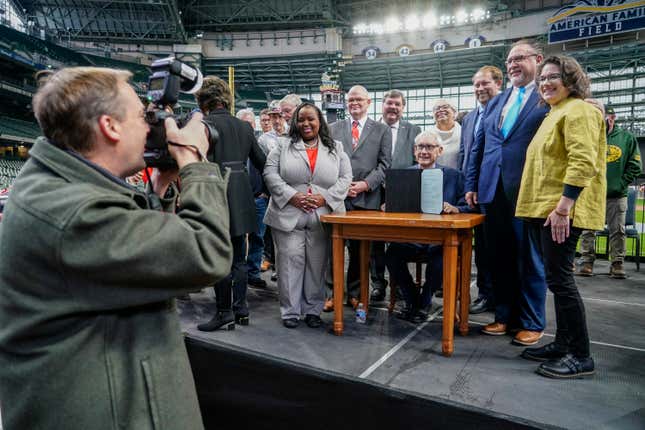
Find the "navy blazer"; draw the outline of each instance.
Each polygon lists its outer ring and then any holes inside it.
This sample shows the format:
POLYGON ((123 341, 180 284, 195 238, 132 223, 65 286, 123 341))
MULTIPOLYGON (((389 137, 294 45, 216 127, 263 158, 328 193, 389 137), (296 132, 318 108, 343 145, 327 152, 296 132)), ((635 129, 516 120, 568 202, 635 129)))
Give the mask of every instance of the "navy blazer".
POLYGON ((501 178, 506 196, 514 207, 517 200, 525 158, 527 148, 548 111, 548 106, 538 106, 538 88, 534 89, 507 137, 503 137, 501 130, 501 113, 512 92, 512 87, 508 89, 488 102, 483 114, 482 123, 473 144, 470 155, 471 159, 466 172, 466 192, 474 191, 478 192, 478 202, 486 204, 492 202, 498 182, 501 178))
POLYGON ((461 137, 459 151, 458 166, 461 171, 466 174, 472 148, 472 145, 475 138, 474 133, 474 129, 477 117, 478 108, 476 108, 463 117, 462 124, 461 137))
MULTIPOLYGON (((443 170, 443 201, 448 203, 458 208, 461 213, 469 213, 476 212, 476 210, 471 209, 465 201, 464 180, 463 173, 457 170, 447 166, 443 166, 437 163, 434 167, 443 170)), ((420 169, 420 166, 417 164, 409 168, 420 169)))

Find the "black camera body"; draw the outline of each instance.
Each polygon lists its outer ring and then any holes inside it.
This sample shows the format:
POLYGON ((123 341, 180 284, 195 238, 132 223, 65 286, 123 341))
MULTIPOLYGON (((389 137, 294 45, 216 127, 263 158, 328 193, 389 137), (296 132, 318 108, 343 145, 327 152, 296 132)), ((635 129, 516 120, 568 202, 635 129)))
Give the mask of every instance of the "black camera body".
MULTIPOLYGON (((144 151, 144 159, 148 167, 157 167, 163 169, 172 168, 178 165, 169 153, 164 122, 167 117, 174 118, 180 129, 190 120, 191 115, 176 116, 164 110, 168 107, 172 107, 177 103, 180 92, 191 94, 199 90, 202 86, 203 78, 200 71, 177 60, 173 56, 155 61, 152 65, 152 74, 149 78, 147 97, 155 108, 146 112, 146 121, 150 127, 144 151)), ((204 122, 208 133, 209 145, 216 144, 219 136, 216 130, 204 122)))

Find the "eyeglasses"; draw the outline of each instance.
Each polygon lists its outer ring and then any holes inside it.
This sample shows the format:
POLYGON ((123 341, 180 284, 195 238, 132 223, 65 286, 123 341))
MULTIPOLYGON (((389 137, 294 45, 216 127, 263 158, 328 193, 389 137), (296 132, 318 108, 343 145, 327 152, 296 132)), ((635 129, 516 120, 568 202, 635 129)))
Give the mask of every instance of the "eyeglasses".
POLYGON ((415 150, 421 151, 425 150, 426 151, 432 151, 440 147, 441 147, 441 145, 435 144, 417 144, 419 145, 414 145, 415 150))
POLYGON ((531 57, 537 56, 537 54, 529 54, 525 55, 519 55, 512 57, 507 58, 505 64, 508 66, 515 62, 516 63, 522 62, 531 57))
POLYGON ((445 111, 452 110, 452 107, 449 105, 440 105, 433 108, 433 112, 437 112, 441 110, 445 111))
POLYGON ((539 76, 536 81, 540 84, 544 84, 548 81, 554 81, 561 80, 563 76, 559 73, 556 73, 547 75, 543 76, 539 76))

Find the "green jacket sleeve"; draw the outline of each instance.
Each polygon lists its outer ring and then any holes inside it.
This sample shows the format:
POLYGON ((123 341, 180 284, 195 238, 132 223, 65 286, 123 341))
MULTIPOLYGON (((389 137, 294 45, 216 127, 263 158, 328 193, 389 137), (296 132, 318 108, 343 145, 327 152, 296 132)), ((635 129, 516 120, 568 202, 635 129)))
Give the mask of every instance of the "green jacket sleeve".
POLYGON ((629 134, 630 140, 629 145, 631 147, 622 178, 622 185, 626 187, 631 184, 637 176, 641 174, 642 166, 641 156, 637 140, 635 136, 629 134))
POLYGON ((209 163, 193 163, 180 170, 182 190, 176 214, 138 208, 126 195, 106 194, 88 199, 76 212, 62 232, 58 258, 60 268, 71 294, 75 296, 80 310, 116 309, 159 302, 220 280, 230 272, 232 253, 229 232, 229 214, 226 196, 227 178, 222 176, 217 165, 209 163))

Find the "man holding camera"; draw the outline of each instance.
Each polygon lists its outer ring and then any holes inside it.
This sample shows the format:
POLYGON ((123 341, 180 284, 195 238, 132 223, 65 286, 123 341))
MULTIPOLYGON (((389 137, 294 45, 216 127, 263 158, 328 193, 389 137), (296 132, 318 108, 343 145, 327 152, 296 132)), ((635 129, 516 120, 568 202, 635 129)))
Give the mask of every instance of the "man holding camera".
POLYGON ((143 155, 149 127, 144 118, 144 107, 128 82, 130 72, 98 68, 67 68, 52 74, 34 96, 33 108, 44 135, 31 149, 31 157, 15 181, 0 228, 0 393, 4 429, 104 429, 203 428, 192 375, 172 298, 226 277, 232 260, 226 195, 227 181, 216 164, 202 162, 208 144, 199 112, 181 131, 171 118, 164 121, 170 151, 180 170, 153 173, 151 180, 154 194, 147 194, 128 185, 124 179, 145 167, 143 155), (178 175, 181 180, 181 196, 170 184, 178 175), (176 196, 181 198, 174 214, 176 196))

